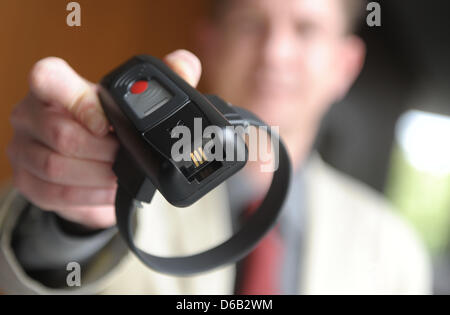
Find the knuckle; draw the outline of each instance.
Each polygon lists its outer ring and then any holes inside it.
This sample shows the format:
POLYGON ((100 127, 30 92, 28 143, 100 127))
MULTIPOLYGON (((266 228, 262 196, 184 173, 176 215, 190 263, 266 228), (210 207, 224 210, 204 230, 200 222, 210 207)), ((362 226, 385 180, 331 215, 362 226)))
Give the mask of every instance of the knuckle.
POLYGON ((80 200, 77 200, 78 196, 78 195, 76 190, 77 189, 69 186, 64 186, 66 187, 62 187, 59 193, 59 196, 58 196, 61 202, 67 205, 70 205, 75 202, 80 200))
POLYGON ((26 173, 22 169, 14 170, 13 178, 12 182, 14 187, 25 197, 31 202, 40 208, 46 210, 50 210, 55 199, 55 196, 57 196, 56 186, 46 185, 39 187, 35 187, 30 184, 30 180, 26 173))
POLYGON ((55 149, 62 154, 70 156, 75 156, 77 153, 80 146, 81 138, 79 134, 74 127, 69 124, 65 123, 60 123, 54 125, 52 132, 52 140, 54 144, 55 149))
POLYGON ((14 128, 15 126, 16 128, 18 124, 23 118, 23 105, 24 104, 20 103, 14 107, 9 117, 9 119, 10 125, 14 128))
POLYGON ((16 150, 15 146, 12 142, 10 143, 9 143, 6 149, 6 154, 12 164, 15 162, 16 150))
POLYGON ((20 169, 14 172, 13 180, 13 184, 16 189, 26 198, 31 202, 41 208, 47 207, 47 201, 42 193, 37 192, 37 190, 32 188, 29 182, 29 179, 23 171, 20 169))
POLYGON ((82 218, 83 222, 88 223, 90 226, 98 228, 106 228, 111 226, 115 224, 114 207, 95 206, 97 207, 90 207, 82 214, 82 218))
POLYGON ((84 213, 82 217, 83 221, 84 222, 88 223, 92 226, 97 226, 99 227, 105 225, 103 221, 105 221, 101 216, 96 213, 95 209, 90 210, 92 211, 88 211, 84 213))
POLYGON ((12 183, 15 188, 24 193, 25 193, 24 185, 24 181, 22 172, 19 170, 14 170, 13 174, 12 183))
POLYGON ((47 178, 51 180, 57 180, 61 178, 64 172, 64 168, 63 161, 56 153, 52 152, 51 152, 46 156, 43 168, 44 173, 47 178))
POLYGON ((36 199, 37 199, 40 207, 43 207, 49 210, 52 207, 49 205, 53 205, 57 204, 60 199, 61 191, 60 186, 56 185, 46 185, 46 187, 41 191, 39 195, 36 199))
POLYGON ((93 215, 93 211, 91 207, 89 207, 82 210, 80 210, 78 214, 79 214, 81 220, 86 223, 88 222, 91 223, 95 222, 97 218, 93 215))

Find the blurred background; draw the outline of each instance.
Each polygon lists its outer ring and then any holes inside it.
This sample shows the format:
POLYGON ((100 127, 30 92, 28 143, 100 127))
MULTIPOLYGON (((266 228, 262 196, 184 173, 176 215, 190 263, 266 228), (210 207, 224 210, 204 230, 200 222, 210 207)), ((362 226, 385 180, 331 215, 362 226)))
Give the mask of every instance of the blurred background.
POLYGON ((441 0, 426 4, 422 1, 385 0, 380 2, 382 9, 382 27, 370 27, 363 25, 360 31, 368 46, 367 61, 362 74, 345 100, 333 107, 323 122, 317 146, 326 161, 337 168, 366 183, 387 196, 400 212, 411 222, 423 239, 434 260, 434 288, 436 293, 450 294, 450 89, 450 21, 447 16, 450 9, 450 2, 441 0))
MULTIPOLYGON (((335 106, 324 120, 316 144, 317 148, 328 163, 383 193, 397 206, 398 211, 410 221, 422 237, 433 258, 436 293, 450 293, 450 92, 447 86, 450 82, 450 21, 447 16, 450 11, 450 1, 437 0, 431 5, 419 0, 384 0, 379 2, 382 7, 382 27, 361 26, 360 34, 368 44, 368 57, 363 73, 347 98, 335 106)), ((79 0, 82 10, 82 28, 66 26, 66 6, 69 1, 53 0, 0 0, 0 92, 2 96, 0 110, 0 184, 5 184, 12 174, 5 152, 12 130, 7 119, 13 107, 27 92, 27 74, 33 64, 41 58, 52 55, 64 58, 87 79, 96 82, 108 71, 134 54, 146 53, 161 57, 172 50, 183 48, 195 51, 194 32, 200 18, 208 8, 208 0, 183 1, 179 0, 79 0)))

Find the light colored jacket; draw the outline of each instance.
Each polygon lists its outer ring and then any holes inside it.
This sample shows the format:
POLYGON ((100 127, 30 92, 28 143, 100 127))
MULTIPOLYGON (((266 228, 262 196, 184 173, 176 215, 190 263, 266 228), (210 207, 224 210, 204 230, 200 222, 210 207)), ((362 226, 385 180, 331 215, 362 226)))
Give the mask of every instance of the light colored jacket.
MULTIPOLYGON (((305 173, 307 218, 305 240, 302 250, 302 263, 298 281, 301 294, 426 294, 431 292, 431 272, 429 260, 421 243, 411 228, 396 215, 384 199, 372 190, 326 165, 317 154, 309 160, 305 173)), ((0 214, 0 291, 7 293, 35 293, 42 294, 61 293, 176 294, 233 294, 235 274, 235 265, 192 277, 173 277, 156 273, 144 266, 131 254, 121 255, 117 245, 108 246, 89 270, 82 270, 82 286, 75 290, 55 290, 47 288, 26 275, 16 260, 10 246, 11 232, 18 215, 27 202, 12 188, 1 203, 0 214)), ((153 201, 138 212, 139 224, 136 241, 142 248, 152 253, 162 255, 175 255, 192 254, 211 247, 226 239, 232 233, 226 187, 222 185, 189 208, 173 208, 157 193, 153 201)))

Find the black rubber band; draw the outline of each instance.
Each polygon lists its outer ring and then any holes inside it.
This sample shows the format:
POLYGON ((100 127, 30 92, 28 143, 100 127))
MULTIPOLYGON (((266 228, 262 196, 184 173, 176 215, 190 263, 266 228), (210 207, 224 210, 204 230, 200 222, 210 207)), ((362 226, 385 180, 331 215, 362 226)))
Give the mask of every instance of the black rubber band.
MULTIPOLYGON (((243 119, 230 120, 233 125, 249 125, 266 127, 271 136, 272 141, 279 141, 278 169, 274 172, 271 185, 263 201, 259 207, 240 230, 228 240, 218 246, 196 255, 179 257, 161 257, 149 254, 136 247, 133 238, 133 220, 136 209, 136 194, 132 193, 119 183, 116 199, 116 207, 117 225, 122 236, 130 248, 140 259, 146 265, 157 272, 180 276, 187 276, 204 272, 234 263, 243 258, 255 247, 262 238, 274 225, 281 210, 288 191, 291 173, 290 162, 286 148, 277 134, 271 132, 270 127, 246 110, 235 107, 233 108, 243 119)), ((145 197, 143 189, 140 189, 140 199, 151 200, 156 189, 151 187, 150 181, 145 181, 145 197)))

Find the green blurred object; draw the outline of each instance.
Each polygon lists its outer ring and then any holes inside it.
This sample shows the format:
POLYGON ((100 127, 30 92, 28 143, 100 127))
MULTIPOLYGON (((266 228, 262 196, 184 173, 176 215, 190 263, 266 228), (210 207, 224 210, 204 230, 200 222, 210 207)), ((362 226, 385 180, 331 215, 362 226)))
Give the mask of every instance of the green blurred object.
POLYGON ((422 237, 431 253, 435 256, 448 250, 450 237, 450 173, 446 161, 450 145, 448 131, 450 134, 450 119, 444 116, 416 111, 411 111, 399 123, 397 130, 397 138, 392 154, 390 171, 386 189, 386 194, 403 215, 414 225, 422 237))
POLYGON ((450 175, 440 176, 424 172, 417 169, 408 162, 398 144, 394 149, 392 159, 392 166, 386 192, 389 198, 399 210, 417 229, 423 238, 427 246, 433 254, 443 253, 448 247, 450 224, 450 175))

